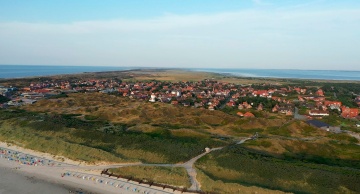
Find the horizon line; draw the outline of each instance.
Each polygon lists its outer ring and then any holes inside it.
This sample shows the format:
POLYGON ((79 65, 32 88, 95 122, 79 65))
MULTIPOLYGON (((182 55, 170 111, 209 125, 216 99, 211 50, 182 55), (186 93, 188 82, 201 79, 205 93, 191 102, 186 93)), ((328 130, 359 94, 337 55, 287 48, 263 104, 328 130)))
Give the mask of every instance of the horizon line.
POLYGON ((46 65, 42 64, 35 64, 37 65, 31 64, 0 64, 0 66, 46 66, 50 67, 53 66, 62 67, 60 66, 67 67, 113 67, 130 68, 134 68, 140 69, 138 68, 144 69, 148 68, 149 69, 236 69, 257 70, 290 70, 311 71, 344 71, 342 72, 349 71, 353 71, 360 72, 360 68, 359 70, 339 69, 297 69, 277 68, 253 68, 233 67, 224 67, 220 68, 212 67, 166 67, 146 66, 125 66, 105 65, 104 66, 98 65, 69 65, 71 64, 65 65, 59 65, 55 64, 49 65, 51 64, 46 65))

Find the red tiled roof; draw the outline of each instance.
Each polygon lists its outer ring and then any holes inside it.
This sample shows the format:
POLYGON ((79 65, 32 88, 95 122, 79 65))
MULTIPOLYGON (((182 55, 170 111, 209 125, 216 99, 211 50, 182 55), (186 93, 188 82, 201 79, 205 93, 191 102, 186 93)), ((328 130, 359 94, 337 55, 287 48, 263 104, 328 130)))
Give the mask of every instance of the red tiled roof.
POLYGON ((255 117, 255 115, 250 112, 246 112, 244 115, 244 117, 255 117))

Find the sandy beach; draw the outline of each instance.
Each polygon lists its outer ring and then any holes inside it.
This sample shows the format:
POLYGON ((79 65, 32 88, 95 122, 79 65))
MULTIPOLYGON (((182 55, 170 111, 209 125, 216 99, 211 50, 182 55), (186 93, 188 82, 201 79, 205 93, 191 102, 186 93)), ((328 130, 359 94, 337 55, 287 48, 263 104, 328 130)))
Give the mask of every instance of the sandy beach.
POLYGON ((95 193, 84 189, 85 187, 73 185, 44 176, 41 176, 40 174, 29 171, 22 165, 17 164, 11 161, 9 161, 0 158, 0 194, 8 194, 31 193, 50 193, 54 194, 75 193, 84 193, 88 194, 95 193))
POLYGON ((135 193, 154 194, 160 194, 179 193, 168 189, 164 189, 144 184, 141 184, 123 179, 110 178, 105 175, 101 176, 98 169, 92 169, 91 166, 87 169, 86 165, 79 165, 79 162, 72 161, 67 159, 63 160, 69 163, 54 160, 54 158, 59 158, 59 157, 30 150, 15 146, 12 146, 2 142, 0 146, 0 194, 36 193, 50 193, 54 194, 71 193, 85 193, 90 194, 94 193, 125 194, 135 193), (35 155, 37 157, 35 161, 43 161, 32 163, 27 161, 33 161, 35 155), (28 154, 25 161, 24 154, 28 154))

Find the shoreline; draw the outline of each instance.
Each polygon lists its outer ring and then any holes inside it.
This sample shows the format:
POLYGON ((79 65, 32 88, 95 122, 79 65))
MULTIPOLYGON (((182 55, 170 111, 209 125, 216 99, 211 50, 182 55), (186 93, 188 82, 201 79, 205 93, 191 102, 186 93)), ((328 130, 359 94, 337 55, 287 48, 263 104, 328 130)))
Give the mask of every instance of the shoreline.
MULTIPOLYGON (((61 165, 50 165, 47 163, 39 163, 40 165, 33 163, 23 162, 24 155, 26 155, 28 161, 30 157, 36 157, 36 160, 46 159, 42 156, 49 156, 50 154, 43 153, 15 146, 10 146, 3 142, 0 142, 0 170, 0 174, 6 177, 0 180, 0 193, 4 192, 11 194, 24 193, 30 190, 34 193, 50 193, 54 194, 71 193, 94 194, 100 194, 104 193, 111 194, 116 194, 120 193, 125 194, 137 193, 154 194, 154 193, 161 194, 181 193, 169 189, 165 189, 154 186, 151 186, 120 178, 114 178, 99 174, 102 170, 98 169, 92 169, 90 165, 75 165, 57 161, 52 158, 46 157, 54 163, 61 163, 61 165), (42 153, 40 157, 35 153, 42 153)), ((97 165, 96 167, 102 167, 97 165)))
MULTIPOLYGON (((89 190, 83 185, 73 183, 62 180, 57 179, 53 176, 47 176, 38 172, 42 170, 35 169, 31 169, 24 165, 20 165, 12 161, 8 161, 0 158, 0 170, 2 177, 0 181, 0 186, 3 185, 0 189, 0 193, 4 192, 11 194, 24 193, 30 191, 34 193, 50 193, 54 194, 71 193, 97 194, 101 194, 101 191, 92 188, 89 190)), ((56 174, 57 171, 51 173, 56 174)))
MULTIPOLYGON (((265 70, 274 71, 303 71, 316 72, 320 71, 329 72, 344 72, 351 73, 355 71, 341 70, 306 70, 284 69, 254 69, 232 68, 209 68, 211 69, 203 68, 168 68, 146 67, 117 67, 119 68, 123 68, 125 69, 113 70, 107 70, 109 69, 91 71, 84 69, 84 70, 65 73, 53 73, 41 75, 17 76, 9 78, 7 77, 0 77, 0 81, 7 80, 11 80, 32 79, 42 77, 70 76, 79 75, 93 74, 104 73, 114 73, 135 72, 139 72, 143 71, 149 73, 155 72, 157 71, 161 72, 168 71, 185 71, 195 73, 200 73, 198 72, 213 74, 217 74, 221 76, 227 76, 235 78, 246 79, 262 79, 279 80, 283 79, 294 80, 305 80, 316 81, 349 82, 360 82, 360 78, 343 78, 347 76, 342 74, 342 78, 336 78, 337 76, 333 75, 329 75, 328 78, 322 78, 312 77, 308 78, 304 77, 278 76, 274 75, 260 75, 252 73, 246 71, 267 71, 265 70), (228 72, 234 70, 238 70, 231 72, 228 72), (245 72, 240 72, 243 70, 245 72)), ((100 66, 75 66, 78 67, 88 67, 101 68, 100 66)), ((70 66, 53 66, 56 67, 72 67, 70 66)), ((108 66, 104 66, 104 68, 113 68, 108 66)), ((52 67, 50 66, 44 66, 47 67, 52 67)))

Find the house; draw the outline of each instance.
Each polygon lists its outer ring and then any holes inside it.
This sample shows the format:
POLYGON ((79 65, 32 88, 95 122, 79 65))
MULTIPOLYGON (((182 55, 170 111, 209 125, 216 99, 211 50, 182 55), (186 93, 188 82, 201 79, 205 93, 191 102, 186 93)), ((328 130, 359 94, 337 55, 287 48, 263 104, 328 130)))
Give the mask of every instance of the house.
POLYGON ((304 98, 303 98, 300 96, 298 96, 298 100, 301 102, 304 102, 305 101, 304 98))
POLYGON ((312 100, 316 102, 323 101, 325 100, 325 97, 314 97, 312 100))
POLYGON ((320 110, 310 110, 309 113, 309 115, 314 116, 329 116, 329 112, 328 111, 320 110))
POLYGON ((37 102, 37 100, 30 99, 24 98, 22 100, 21 98, 22 104, 33 104, 37 102))
POLYGON ((162 97, 161 99, 160 97, 160 102, 165 103, 169 103, 171 100, 171 98, 162 97))
POLYGON ((245 116, 244 115, 243 113, 239 112, 237 112, 237 115, 241 117, 245 116))
POLYGON ((195 102, 194 105, 195 108, 198 108, 203 106, 203 103, 201 102, 195 102))
POLYGON ((183 104, 182 102, 183 106, 187 107, 191 105, 190 102, 183 102, 183 104))
POLYGON ((20 95, 24 97, 22 98, 35 99, 40 99, 45 97, 45 95, 41 93, 38 93, 32 92, 30 93, 23 93, 20 95))
POLYGON ((213 111, 214 110, 214 106, 213 105, 209 105, 208 109, 213 111))
POLYGON ((228 101, 230 102, 226 103, 227 106, 232 107, 236 105, 237 104, 233 101, 228 101))
POLYGON ((244 109, 244 105, 240 104, 238 106, 239 111, 240 110, 244 109))
POLYGON ((294 112, 293 114, 293 111, 288 110, 288 112, 287 110, 285 114, 287 115, 285 116, 293 116, 294 112))
POLYGON ((300 91, 301 94, 305 94, 307 90, 306 88, 302 88, 300 91))
POLYGON ((260 103, 257 108, 257 110, 262 111, 263 109, 263 105, 260 103))
POLYGON ((355 118, 359 115, 359 111, 358 108, 351 108, 343 106, 341 109, 342 113, 341 114, 342 117, 347 118, 355 118))
POLYGON ((340 101, 325 101, 324 104, 326 106, 333 110, 334 109, 336 109, 340 111, 340 106, 341 108, 342 104, 340 101))
POLYGON ((247 118, 253 118, 256 116, 254 114, 250 112, 246 112, 243 116, 247 118))
POLYGON ((253 107, 251 105, 246 102, 243 102, 243 105, 245 109, 251 109, 253 107))
POLYGON ((322 89, 318 89, 320 90, 317 90, 315 94, 318 96, 324 96, 324 93, 322 89))
POLYGON ((272 112, 278 112, 280 107, 279 106, 277 103, 272 109, 272 112))
POLYGON ((287 114, 285 115, 289 116, 293 115, 294 111, 293 113, 294 108, 290 106, 285 106, 287 107, 282 107, 278 108, 278 111, 283 114, 287 114))
POLYGON ((268 97, 269 95, 268 91, 266 90, 259 90, 255 91, 251 94, 256 97, 256 96, 263 97, 268 97))

